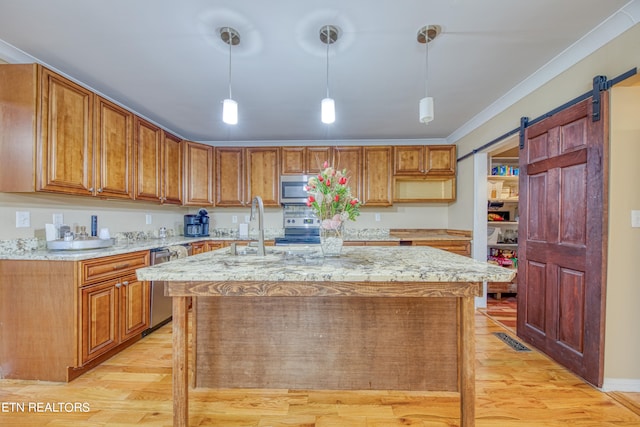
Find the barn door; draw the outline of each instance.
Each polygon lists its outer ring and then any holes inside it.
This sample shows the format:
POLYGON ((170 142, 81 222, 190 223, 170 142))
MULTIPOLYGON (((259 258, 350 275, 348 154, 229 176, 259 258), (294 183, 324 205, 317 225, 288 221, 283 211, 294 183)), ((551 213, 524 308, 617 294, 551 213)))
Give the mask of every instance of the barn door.
POLYGON ((520 194, 518 319, 517 330, 519 336, 592 384, 601 387, 603 378, 604 328, 606 261, 608 148, 608 93, 603 91, 599 121, 592 121, 592 105, 591 97, 527 128, 525 134, 524 146, 520 154, 520 194))

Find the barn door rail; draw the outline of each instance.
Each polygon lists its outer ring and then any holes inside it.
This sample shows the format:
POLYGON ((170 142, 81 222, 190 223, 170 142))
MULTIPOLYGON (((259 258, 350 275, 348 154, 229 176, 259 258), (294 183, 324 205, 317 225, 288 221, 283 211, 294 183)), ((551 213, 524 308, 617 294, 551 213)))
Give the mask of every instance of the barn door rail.
POLYGON ((601 92, 609 89, 616 84, 624 80, 637 74, 637 66, 628 71, 612 79, 608 80, 605 76, 598 75, 593 78, 593 89, 536 118, 531 120, 527 117, 522 117, 520 121, 520 126, 496 138, 485 144, 458 158, 457 163, 477 153, 477 152, 482 151, 512 135, 520 133, 520 149, 524 149, 524 132, 526 128, 547 118, 563 110, 588 98, 593 97, 593 109, 592 120, 597 121, 601 119, 600 114, 601 92))

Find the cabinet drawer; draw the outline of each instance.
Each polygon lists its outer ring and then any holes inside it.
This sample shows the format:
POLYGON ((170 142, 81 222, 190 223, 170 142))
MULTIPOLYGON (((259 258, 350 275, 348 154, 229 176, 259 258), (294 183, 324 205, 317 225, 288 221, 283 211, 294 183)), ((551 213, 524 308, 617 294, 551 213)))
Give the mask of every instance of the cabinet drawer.
POLYGON ((150 256, 149 251, 141 251, 131 253, 98 258, 80 262, 79 282, 81 286, 121 276, 135 270, 149 265, 150 256))

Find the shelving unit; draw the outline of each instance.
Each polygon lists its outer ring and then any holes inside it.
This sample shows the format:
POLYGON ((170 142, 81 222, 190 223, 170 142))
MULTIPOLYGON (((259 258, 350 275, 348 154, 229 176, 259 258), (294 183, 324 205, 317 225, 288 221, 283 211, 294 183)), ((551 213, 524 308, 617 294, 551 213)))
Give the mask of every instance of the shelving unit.
MULTIPOLYGON (((492 174, 487 177, 488 187, 487 191, 488 205, 488 242, 487 246, 488 260, 506 268, 517 269, 517 247, 519 182, 518 157, 491 157, 489 166, 489 170, 492 174)), ((517 277, 510 283, 488 282, 488 293, 495 294, 497 299, 501 298, 503 293, 516 294, 517 290, 517 277)))

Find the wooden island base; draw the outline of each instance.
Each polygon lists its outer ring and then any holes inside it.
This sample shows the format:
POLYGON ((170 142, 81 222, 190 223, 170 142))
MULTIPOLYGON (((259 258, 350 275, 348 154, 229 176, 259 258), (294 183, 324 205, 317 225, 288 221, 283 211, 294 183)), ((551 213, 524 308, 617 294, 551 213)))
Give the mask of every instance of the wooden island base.
POLYGON ((324 389, 452 391, 460 393, 461 427, 474 426, 475 382, 474 297, 480 293, 480 283, 421 283, 419 288, 407 283, 392 283, 386 292, 384 286, 377 288, 374 297, 368 284, 338 284, 352 287, 351 291, 327 296, 327 288, 336 289, 336 283, 325 286, 316 283, 318 293, 314 296, 307 291, 297 295, 283 296, 283 290, 274 285, 273 292, 261 285, 254 284, 203 282, 171 282, 168 293, 173 296, 174 394, 174 426, 188 426, 188 296, 194 297, 193 316, 194 386, 216 388, 246 388, 324 389))

